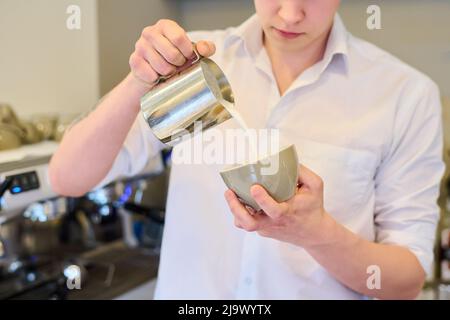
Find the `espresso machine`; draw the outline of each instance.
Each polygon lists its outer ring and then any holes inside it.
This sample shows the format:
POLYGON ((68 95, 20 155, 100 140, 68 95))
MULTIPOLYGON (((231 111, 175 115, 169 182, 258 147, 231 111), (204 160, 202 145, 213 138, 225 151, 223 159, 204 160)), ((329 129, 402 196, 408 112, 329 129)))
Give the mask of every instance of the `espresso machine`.
POLYGON ((92 191, 80 198, 61 197, 52 191, 48 177, 48 166, 51 156, 57 147, 57 143, 47 141, 36 145, 0 152, 0 299, 112 299, 137 286, 156 277, 164 218, 168 171, 165 165, 163 153, 153 159, 140 175, 131 178, 118 180, 100 189, 92 191), (81 281, 81 289, 72 288, 67 284, 75 278, 81 281))

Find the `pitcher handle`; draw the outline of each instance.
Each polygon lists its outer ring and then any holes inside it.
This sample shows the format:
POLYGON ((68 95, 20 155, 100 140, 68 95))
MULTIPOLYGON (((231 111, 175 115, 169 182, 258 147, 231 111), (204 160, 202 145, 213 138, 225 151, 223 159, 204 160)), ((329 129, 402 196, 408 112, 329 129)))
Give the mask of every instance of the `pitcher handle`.
POLYGON ((190 58, 186 63, 178 68, 172 73, 168 75, 164 76, 159 76, 157 80, 155 81, 154 86, 156 86, 161 83, 164 82, 172 77, 190 67, 198 62, 202 57, 199 53, 196 47, 196 43, 192 42, 194 54, 195 56, 194 58, 190 58))

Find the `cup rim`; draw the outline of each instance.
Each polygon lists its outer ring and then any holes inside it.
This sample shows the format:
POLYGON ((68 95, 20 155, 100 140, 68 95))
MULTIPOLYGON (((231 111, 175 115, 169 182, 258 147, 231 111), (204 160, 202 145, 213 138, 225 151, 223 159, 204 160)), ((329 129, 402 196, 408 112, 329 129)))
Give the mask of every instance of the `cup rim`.
POLYGON ((295 145, 293 144, 291 144, 287 146, 283 148, 282 148, 276 152, 272 153, 271 154, 259 159, 258 159, 255 161, 242 164, 231 165, 231 167, 223 169, 219 172, 222 174, 223 173, 227 173, 241 168, 258 164, 258 163, 268 159, 269 158, 273 157, 274 155, 279 154, 288 149, 295 147, 295 145))

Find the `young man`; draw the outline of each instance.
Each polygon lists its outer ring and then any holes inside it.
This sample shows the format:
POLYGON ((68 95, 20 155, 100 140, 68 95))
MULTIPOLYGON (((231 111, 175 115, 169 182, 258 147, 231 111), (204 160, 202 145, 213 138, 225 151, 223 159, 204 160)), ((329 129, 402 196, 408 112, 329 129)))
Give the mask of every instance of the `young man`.
MULTIPOLYGON (((384 299, 417 297, 427 273, 431 271, 432 253, 438 210, 436 203, 439 183, 443 171, 440 103, 438 89, 430 79, 380 49, 349 34, 337 14, 339 0, 255 0, 256 14, 238 27, 219 31, 187 33, 173 21, 162 20, 144 30, 130 59, 131 72, 100 104, 95 111, 69 131, 51 162, 50 177, 54 189, 61 194, 77 196, 118 176, 136 174, 162 146, 151 134, 139 113, 139 101, 160 75, 168 75, 193 55, 191 40, 195 42, 201 55, 212 57, 225 72, 233 89, 237 109, 252 128, 277 128, 283 141, 295 144, 300 155, 299 188, 292 200, 278 204, 259 186, 252 187, 252 194, 264 211, 263 215, 252 215, 224 185, 218 173, 220 166, 173 164, 156 297, 171 299, 235 299, 358 299, 366 296, 384 299)), ((223 129, 237 125, 230 119, 223 129)))

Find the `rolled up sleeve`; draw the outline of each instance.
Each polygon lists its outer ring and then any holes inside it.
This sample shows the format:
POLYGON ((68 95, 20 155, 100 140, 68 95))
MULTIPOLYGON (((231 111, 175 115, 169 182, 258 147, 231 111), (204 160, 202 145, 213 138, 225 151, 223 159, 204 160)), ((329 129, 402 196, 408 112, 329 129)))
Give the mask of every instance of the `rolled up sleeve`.
POLYGON ((441 105, 437 86, 430 81, 419 90, 408 90, 407 96, 402 101, 396 114, 392 143, 377 172, 375 180, 376 193, 375 202, 375 215, 376 241, 379 243, 397 245, 408 248, 417 258, 426 273, 430 275, 433 258, 433 250, 437 224, 439 220, 440 211, 437 203, 440 183, 444 171, 441 105))

